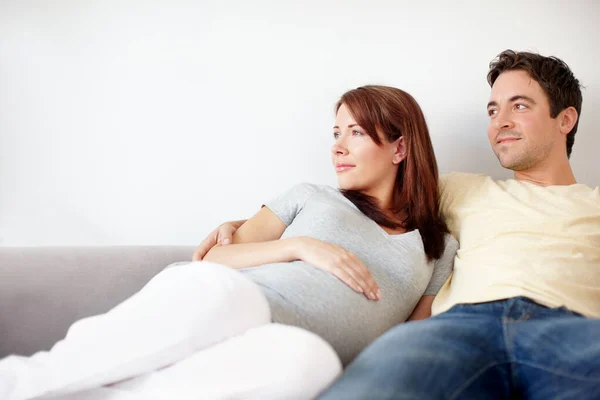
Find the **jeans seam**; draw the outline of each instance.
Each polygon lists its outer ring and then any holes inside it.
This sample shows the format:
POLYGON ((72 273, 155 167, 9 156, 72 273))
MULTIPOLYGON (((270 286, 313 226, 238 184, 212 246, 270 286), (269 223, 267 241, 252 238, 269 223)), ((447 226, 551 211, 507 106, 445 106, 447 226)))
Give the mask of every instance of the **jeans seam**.
POLYGON ((514 355, 514 348, 511 344, 511 341, 509 340, 510 334, 509 329, 514 323, 509 316, 512 309, 513 309, 519 298, 513 298, 508 301, 506 306, 501 320, 502 324, 503 339, 505 347, 507 360, 509 360, 509 366, 510 384, 511 390, 517 387, 517 370, 515 367, 516 358, 514 355))
POLYGON ((476 373, 474 374, 468 379, 458 388, 457 388, 449 398, 449 400, 457 399, 459 395, 461 395, 464 390, 479 377, 488 370, 496 366, 506 364, 506 362, 495 362, 482 368, 476 373))
POLYGON ((551 373, 559 376, 568 378, 581 381, 590 382, 600 382, 600 378, 586 378, 578 377, 556 370, 539 365, 535 363, 518 361, 518 365, 523 365, 539 369, 543 371, 551 373))
POLYGON ((503 340, 505 347, 505 351, 507 360, 509 361, 510 366, 509 368, 511 389, 512 388, 516 387, 517 379, 515 364, 514 350, 509 341, 509 334, 508 330, 510 322, 511 321, 507 321, 503 318, 502 322, 503 340))

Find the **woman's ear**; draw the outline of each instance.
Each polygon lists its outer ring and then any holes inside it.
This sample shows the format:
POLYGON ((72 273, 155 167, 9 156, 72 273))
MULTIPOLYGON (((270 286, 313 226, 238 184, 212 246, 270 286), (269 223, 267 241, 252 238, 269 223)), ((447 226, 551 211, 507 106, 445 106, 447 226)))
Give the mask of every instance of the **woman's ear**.
POLYGON ((404 141, 402 136, 394 142, 394 147, 395 151, 392 160, 393 164, 397 165, 401 163, 406 157, 406 149, 404 141))

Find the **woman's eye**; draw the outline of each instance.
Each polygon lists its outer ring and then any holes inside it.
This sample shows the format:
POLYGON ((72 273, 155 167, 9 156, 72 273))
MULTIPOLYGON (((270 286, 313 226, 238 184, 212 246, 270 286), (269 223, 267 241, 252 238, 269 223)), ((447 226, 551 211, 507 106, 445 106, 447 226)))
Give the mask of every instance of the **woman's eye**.
POLYGON ((338 132, 334 132, 333 135, 334 139, 337 139, 339 137, 340 133, 338 132))
POLYGON ((357 130, 353 130, 352 133, 354 135, 360 136, 363 135, 363 132, 357 130))

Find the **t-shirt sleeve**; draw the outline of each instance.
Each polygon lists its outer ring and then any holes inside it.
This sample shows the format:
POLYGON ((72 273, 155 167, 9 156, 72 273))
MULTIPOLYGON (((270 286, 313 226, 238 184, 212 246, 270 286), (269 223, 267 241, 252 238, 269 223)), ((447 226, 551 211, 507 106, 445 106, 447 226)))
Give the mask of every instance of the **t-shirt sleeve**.
POLYGON ((433 273, 428 286, 423 295, 436 295, 452 273, 455 255, 458 249, 459 245, 456 239, 452 235, 448 234, 446 236, 445 248, 441 257, 435 261, 433 273))
POLYGON ((450 211, 457 192, 460 185, 457 178, 458 174, 454 173, 450 173, 452 174, 441 175, 439 180, 440 200, 440 209, 443 215, 447 215, 450 211))
POLYGON ((473 191, 477 191, 481 187, 481 183, 488 177, 482 174, 460 173, 453 172, 449 174, 441 175, 439 180, 440 200, 440 209, 443 215, 447 216, 452 214, 456 207, 459 207, 467 199, 472 198, 473 191))
POLYGON ((264 204, 268 208, 274 213, 288 226, 291 224, 294 219, 301 211, 309 198, 319 190, 317 185, 302 183, 292 187, 292 188, 264 204))

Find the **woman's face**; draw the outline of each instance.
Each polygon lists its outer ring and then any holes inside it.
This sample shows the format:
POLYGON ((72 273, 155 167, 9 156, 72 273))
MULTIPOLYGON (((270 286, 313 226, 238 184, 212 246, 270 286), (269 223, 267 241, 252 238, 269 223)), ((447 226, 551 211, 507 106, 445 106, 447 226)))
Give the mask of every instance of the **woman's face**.
POLYGON ((399 143, 402 139, 391 143, 378 132, 382 145, 376 144, 363 128, 357 124, 345 105, 343 103, 337 112, 334 129, 334 138, 335 142, 332 148, 332 161, 337 174, 339 187, 348 190, 360 190, 366 192, 370 192, 382 185, 389 182, 394 183, 399 165, 403 158, 399 149, 399 143))

